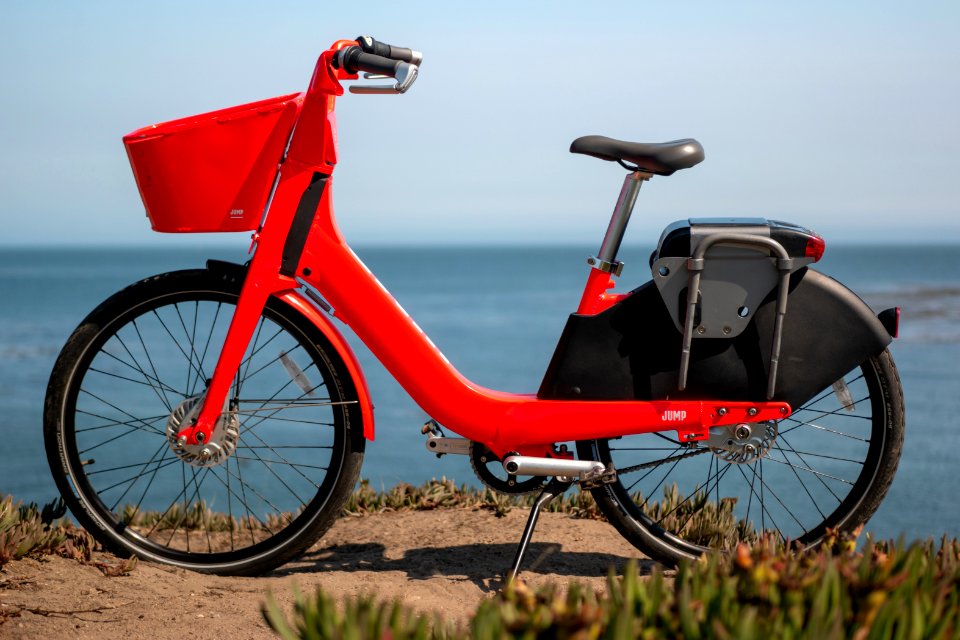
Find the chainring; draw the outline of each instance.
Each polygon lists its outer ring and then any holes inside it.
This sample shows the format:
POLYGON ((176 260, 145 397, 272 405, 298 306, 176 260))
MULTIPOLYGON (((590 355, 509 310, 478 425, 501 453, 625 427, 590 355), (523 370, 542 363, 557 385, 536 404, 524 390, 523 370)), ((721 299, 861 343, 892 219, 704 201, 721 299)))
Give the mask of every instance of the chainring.
POLYGON ((530 493, 541 489, 546 482, 548 478, 536 476, 521 480, 515 475, 507 473, 503 468, 502 461, 483 444, 476 442, 471 442, 469 459, 474 472, 483 484, 493 490, 504 494, 515 495, 530 493))

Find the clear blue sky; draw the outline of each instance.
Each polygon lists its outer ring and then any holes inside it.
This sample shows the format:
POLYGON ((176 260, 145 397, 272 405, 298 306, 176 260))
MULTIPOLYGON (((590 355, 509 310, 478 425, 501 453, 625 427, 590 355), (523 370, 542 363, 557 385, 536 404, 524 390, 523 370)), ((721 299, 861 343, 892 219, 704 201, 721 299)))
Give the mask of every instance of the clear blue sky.
POLYGON ((319 52, 336 39, 362 33, 425 52, 421 77, 410 93, 398 97, 349 95, 338 102, 341 148, 335 195, 338 218, 351 243, 597 242, 619 190, 622 173, 616 165, 566 153, 571 139, 588 133, 651 142, 691 136, 703 142, 708 158, 702 165, 645 185, 627 241, 651 243, 665 223, 688 216, 739 215, 779 218, 811 226, 835 242, 960 240, 960 3, 955 0, 808 2, 439 2, 161 2, 42 2, 7 0, 0 25, 0 244, 155 244, 181 239, 150 233, 121 142, 121 135, 146 124, 303 89, 319 52))

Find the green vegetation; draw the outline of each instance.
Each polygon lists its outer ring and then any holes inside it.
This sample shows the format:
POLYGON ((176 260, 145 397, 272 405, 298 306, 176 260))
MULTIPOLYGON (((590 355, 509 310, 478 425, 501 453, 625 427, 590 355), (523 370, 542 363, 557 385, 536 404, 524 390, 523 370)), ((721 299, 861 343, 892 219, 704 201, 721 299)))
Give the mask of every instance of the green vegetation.
MULTIPOLYGON (((434 479, 416 487, 402 482, 388 490, 376 491, 370 485, 368 480, 362 480, 349 499, 344 509, 345 515, 362 515, 389 511, 430 510, 441 508, 465 508, 489 510, 502 517, 514 507, 531 507, 536 497, 535 493, 517 496, 509 496, 498 493, 488 488, 476 489, 465 484, 458 486, 452 479, 434 479)), ((595 502, 589 492, 572 491, 556 499, 546 507, 544 511, 565 513, 575 517, 589 519, 602 519, 595 502)))
POLYGON ((35 504, 14 504, 12 497, 7 496, 0 500, 0 567, 9 562, 23 557, 56 554, 75 558, 82 561, 89 561, 95 543, 88 533, 58 519, 64 515, 65 508, 61 500, 57 500, 40 508, 35 504))
POLYGON ((611 575, 606 593, 599 595, 573 584, 564 592, 552 587, 532 591, 519 582, 507 585, 495 598, 482 602, 466 628, 455 629, 434 617, 414 614, 398 603, 379 603, 368 597, 348 599, 338 608, 330 596, 318 591, 311 600, 297 593, 292 624, 271 598, 262 608, 268 624, 283 638, 429 639, 466 638, 485 640, 508 638, 803 638, 816 639, 959 638, 960 628, 960 541, 944 539, 940 544, 867 543, 858 553, 854 541, 833 539, 816 551, 802 552, 775 546, 769 540, 681 565, 672 580, 656 570, 650 578, 640 579, 635 563, 629 564, 622 579, 611 575))
MULTIPOLYGON (((432 616, 415 613, 399 603, 384 603, 369 595, 340 602, 319 590, 311 598, 298 593, 291 618, 269 598, 262 611, 269 625, 283 638, 430 639, 468 638, 487 640, 506 638, 856 638, 960 638, 960 543, 956 539, 911 544, 866 541, 859 549, 854 539, 832 537, 816 551, 798 551, 738 530, 729 508, 690 500, 691 509, 699 511, 695 525, 706 539, 744 537, 752 543, 681 565, 671 577, 656 569, 651 576, 641 578, 632 562, 621 577, 610 575, 606 592, 598 594, 575 584, 565 588, 528 589, 522 582, 507 585, 498 595, 480 604, 467 626, 458 627, 432 616)), ((106 575, 121 575, 133 569, 135 561, 115 566, 92 561, 95 542, 86 532, 61 519, 65 512, 60 500, 43 507, 17 504, 9 496, 0 500, 0 566, 22 557, 58 554, 98 566, 106 575)), ((362 481, 345 508, 346 517, 388 511, 448 508, 490 509, 501 516, 515 506, 529 506, 534 496, 507 497, 440 479, 416 487, 402 484, 380 493, 362 481)), ((253 523, 233 521, 198 504, 185 512, 127 514, 136 523, 171 524, 224 531, 253 523)), ((550 504, 550 510, 585 518, 600 517, 589 493, 574 492, 550 504)), ((676 500, 667 487, 661 505, 651 505, 669 514, 676 500)))

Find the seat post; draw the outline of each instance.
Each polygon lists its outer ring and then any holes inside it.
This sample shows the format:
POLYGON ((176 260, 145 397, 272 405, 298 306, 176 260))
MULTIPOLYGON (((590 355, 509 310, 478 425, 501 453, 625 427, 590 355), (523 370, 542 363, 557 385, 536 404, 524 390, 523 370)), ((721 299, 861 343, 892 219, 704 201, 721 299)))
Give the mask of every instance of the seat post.
POLYGON ((620 266, 616 259, 624 234, 635 204, 642 183, 652 177, 651 173, 640 171, 634 171, 626 175, 620 194, 598 254, 596 259, 597 264, 590 263, 596 268, 619 276, 620 266))

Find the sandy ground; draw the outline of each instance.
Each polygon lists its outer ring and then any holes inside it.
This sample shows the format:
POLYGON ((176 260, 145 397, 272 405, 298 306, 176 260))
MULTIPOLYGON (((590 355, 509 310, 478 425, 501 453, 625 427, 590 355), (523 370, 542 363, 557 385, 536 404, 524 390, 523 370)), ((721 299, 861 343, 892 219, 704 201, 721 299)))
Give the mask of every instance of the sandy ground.
MULTIPOLYGON (((150 638, 154 640, 227 637, 234 639, 275 637, 261 618, 260 607, 268 590, 289 611, 293 584, 309 595, 319 586, 336 598, 370 592, 386 599, 398 598, 418 611, 435 612, 452 621, 466 621, 479 602, 502 587, 501 576, 512 560, 528 511, 515 508, 503 519, 489 512, 463 509, 381 514, 340 519, 320 542, 299 560, 258 578, 218 577, 142 562, 128 576, 106 577, 97 567, 62 558, 27 559, 9 563, 0 573, 0 638, 150 638)), ((562 514, 544 513, 541 518, 525 562, 523 579, 532 586, 553 582, 563 584, 578 581, 602 590, 610 567, 621 570, 629 558, 639 558, 645 571, 654 566, 605 522, 574 519, 562 514)), ((116 563, 116 559, 101 553, 96 559, 116 563)))

